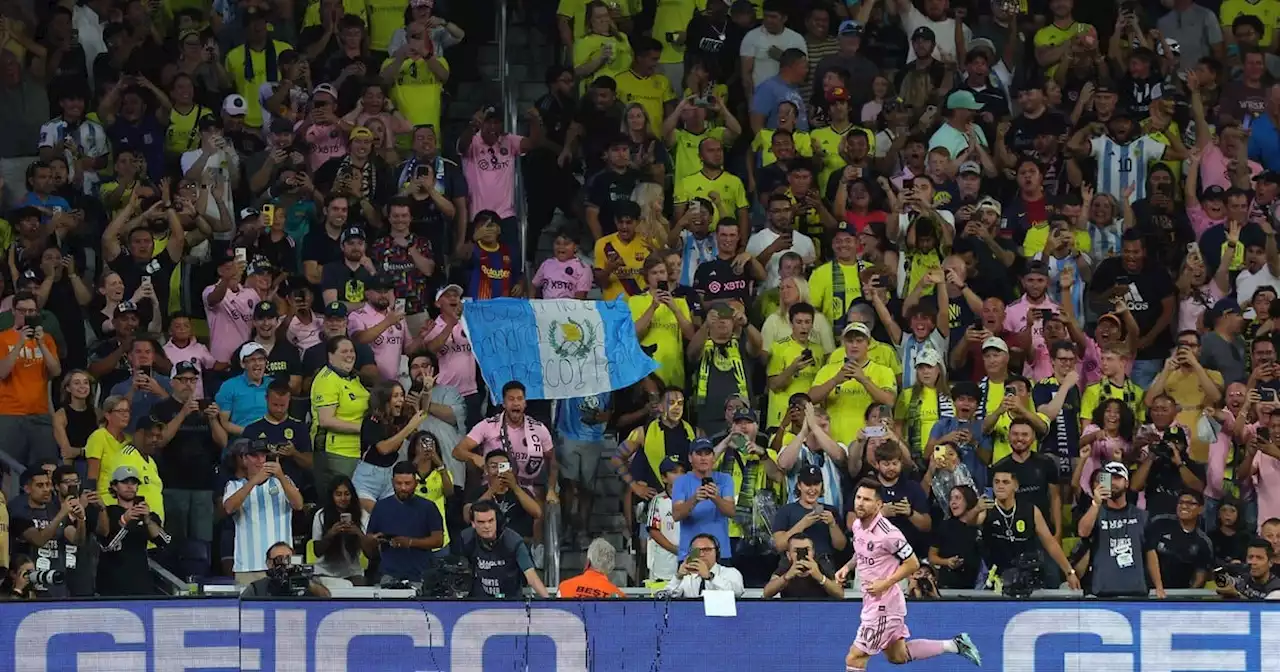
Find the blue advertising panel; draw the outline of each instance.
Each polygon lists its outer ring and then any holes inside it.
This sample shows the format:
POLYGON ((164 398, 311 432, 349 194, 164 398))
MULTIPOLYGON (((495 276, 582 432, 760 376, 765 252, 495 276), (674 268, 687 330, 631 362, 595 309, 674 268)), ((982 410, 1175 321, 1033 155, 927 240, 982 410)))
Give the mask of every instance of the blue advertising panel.
MULTIPOLYGON (((0 603, 0 672, 156 672, 248 670, 283 672, 339 672, 347 670, 473 672, 819 671, 840 670, 859 621, 859 602, 739 602, 737 618, 706 618, 701 602, 621 601, 505 603, 489 602, 250 601, 186 599, 162 601, 0 603)), ((1280 608, 1263 603, 942 601, 911 603, 909 625, 915 637, 944 638, 967 630, 984 653, 984 669, 1011 672, 1280 672, 1280 608)), ((959 657, 947 655, 902 668, 922 672, 952 672, 972 668, 959 657)), ((891 667, 878 660, 871 669, 891 667)))

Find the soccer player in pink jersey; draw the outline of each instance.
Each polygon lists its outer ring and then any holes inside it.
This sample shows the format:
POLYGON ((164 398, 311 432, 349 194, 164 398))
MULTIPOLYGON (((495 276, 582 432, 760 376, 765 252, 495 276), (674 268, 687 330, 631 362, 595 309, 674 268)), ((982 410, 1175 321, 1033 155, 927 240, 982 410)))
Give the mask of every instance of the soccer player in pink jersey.
POLYGON ((855 493, 854 506, 855 520, 851 528, 851 539, 855 551, 853 559, 835 573, 836 581, 843 584, 855 567, 862 581, 863 604, 859 631, 845 659, 846 672, 864 672, 871 657, 883 652, 887 661, 894 664, 902 664, 950 653, 959 655, 981 667, 981 655, 967 633, 962 633, 949 640, 908 640, 910 634, 906 624, 906 609, 905 598, 899 583, 917 571, 920 566, 919 560, 899 529, 881 515, 882 500, 879 482, 867 478, 859 483, 855 493))

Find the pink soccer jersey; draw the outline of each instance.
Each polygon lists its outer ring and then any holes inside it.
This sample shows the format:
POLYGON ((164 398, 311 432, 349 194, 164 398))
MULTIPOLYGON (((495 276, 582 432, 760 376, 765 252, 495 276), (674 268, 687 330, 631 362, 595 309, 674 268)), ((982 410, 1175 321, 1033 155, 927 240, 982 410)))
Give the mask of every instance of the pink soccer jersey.
POLYGON ((864 620, 871 615, 905 618, 906 612, 905 598, 900 586, 896 584, 879 597, 870 596, 867 589, 871 583, 890 578, 903 562, 915 553, 899 529, 878 513, 867 527, 863 527, 861 521, 855 520, 851 530, 853 539, 857 572, 862 584, 862 612, 864 620))

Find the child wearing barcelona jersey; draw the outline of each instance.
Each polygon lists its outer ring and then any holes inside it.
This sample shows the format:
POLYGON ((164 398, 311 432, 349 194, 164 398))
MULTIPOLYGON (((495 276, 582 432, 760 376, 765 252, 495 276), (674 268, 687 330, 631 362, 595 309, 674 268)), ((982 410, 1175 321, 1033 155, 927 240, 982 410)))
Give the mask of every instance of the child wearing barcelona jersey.
POLYGON ((921 566, 912 548, 898 528, 880 514, 884 505, 879 482, 868 479, 860 482, 855 492, 854 513, 856 517, 850 528, 854 558, 836 573, 835 579, 842 584, 848 579, 854 566, 861 581, 862 603, 861 621, 857 636, 845 659, 846 672, 864 672, 871 657, 883 652, 890 663, 902 664, 934 657, 947 653, 959 655, 981 667, 981 655, 967 633, 962 633, 949 640, 908 640, 910 634, 906 624, 906 605, 900 582, 913 574, 921 566))
POLYGON ((469 256, 471 262, 467 274, 467 296, 477 300, 505 297, 522 297, 526 295, 520 260, 507 245, 500 242, 501 220, 493 211, 484 210, 477 214, 473 223, 472 241, 461 245, 460 256, 464 258, 469 256))

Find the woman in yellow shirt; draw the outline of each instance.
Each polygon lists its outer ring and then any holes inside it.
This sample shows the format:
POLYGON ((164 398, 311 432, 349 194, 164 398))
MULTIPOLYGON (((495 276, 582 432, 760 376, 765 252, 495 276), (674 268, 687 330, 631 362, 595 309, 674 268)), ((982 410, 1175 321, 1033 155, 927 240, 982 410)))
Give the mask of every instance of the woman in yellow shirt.
POLYGON ((625 35, 620 33, 605 4, 597 0, 590 3, 587 8, 588 26, 588 34, 574 41, 573 50, 574 75, 582 81, 581 92, 585 93, 591 82, 601 76, 615 77, 629 69, 633 58, 632 48, 625 35))
POLYGON ((312 432, 315 452, 324 454, 324 468, 318 471, 318 483, 325 487, 336 473, 350 478, 359 462, 361 426, 369 405, 369 393, 360 380, 355 369, 355 348, 351 340, 344 336, 335 336, 327 341, 328 364, 318 373, 313 381, 310 397, 313 421, 312 432))
POLYGON ((96 488, 100 496, 109 497, 109 488, 110 475, 100 479, 100 473, 104 462, 109 464, 115 461, 132 438, 126 432, 129 425, 131 414, 131 403, 122 395, 111 395, 102 403, 103 415, 102 426, 91 434, 86 442, 85 453, 87 464, 87 482, 97 482, 96 488))
MULTIPOLYGON (((415 465, 419 484, 415 491, 417 496, 432 502, 437 506, 442 520, 445 520, 445 497, 453 492, 453 483, 449 472, 442 459, 437 436, 427 431, 414 432, 408 442, 408 459, 415 465)), ((442 551, 446 552, 450 541, 449 534, 446 526, 442 551)))

